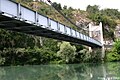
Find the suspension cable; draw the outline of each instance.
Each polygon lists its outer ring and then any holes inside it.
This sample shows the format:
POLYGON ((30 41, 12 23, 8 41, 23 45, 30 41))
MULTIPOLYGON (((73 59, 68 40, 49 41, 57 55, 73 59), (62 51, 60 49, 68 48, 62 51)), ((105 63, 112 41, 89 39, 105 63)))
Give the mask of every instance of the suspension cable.
POLYGON ((58 12, 66 19, 72 24, 78 28, 82 29, 83 31, 87 31, 82 28, 78 26, 68 18, 59 10, 56 8, 50 0, 47 0, 56 11, 57 9, 57 13, 58 12))

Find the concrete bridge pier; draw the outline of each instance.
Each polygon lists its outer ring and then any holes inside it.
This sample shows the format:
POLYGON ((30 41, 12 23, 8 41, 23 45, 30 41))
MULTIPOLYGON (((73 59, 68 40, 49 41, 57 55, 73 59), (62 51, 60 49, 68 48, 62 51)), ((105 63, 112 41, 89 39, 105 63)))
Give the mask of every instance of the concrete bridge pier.
POLYGON ((105 54, 105 47, 103 45, 101 49, 102 49, 102 55, 101 56, 102 60, 104 60, 105 54))
POLYGON ((92 47, 94 48, 89 47, 89 50, 91 54, 93 57, 97 57, 99 59, 103 61, 105 56, 105 49, 103 45, 101 48, 92 47))

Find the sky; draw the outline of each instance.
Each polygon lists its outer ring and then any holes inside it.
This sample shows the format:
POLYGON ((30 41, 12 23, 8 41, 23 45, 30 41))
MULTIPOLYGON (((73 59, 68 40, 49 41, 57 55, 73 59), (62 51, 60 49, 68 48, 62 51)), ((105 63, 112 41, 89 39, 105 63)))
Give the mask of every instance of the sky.
POLYGON ((86 10, 86 7, 89 5, 93 5, 91 6, 95 5, 99 5, 100 9, 110 8, 114 9, 118 9, 120 12, 120 0, 50 0, 53 2, 61 3, 62 6, 67 5, 69 8, 70 6, 77 9, 79 8, 81 10, 86 10))

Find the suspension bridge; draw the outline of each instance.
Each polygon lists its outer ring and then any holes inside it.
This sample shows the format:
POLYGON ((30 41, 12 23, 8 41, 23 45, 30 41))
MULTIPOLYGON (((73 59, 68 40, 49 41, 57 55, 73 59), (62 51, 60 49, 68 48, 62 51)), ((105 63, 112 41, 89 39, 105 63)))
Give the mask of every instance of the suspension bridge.
POLYGON ((101 48, 103 46, 101 42, 93 38, 81 33, 80 32, 75 30, 71 28, 70 27, 70 26, 65 25, 60 22, 54 20, 35 11, 28 8, 24 6, 19 3, 14 2, 10 0, 0 0, 0 28, 1 28, 14 31, 30 34, 34 35, 41 36, 45 37, 50 38, 61 40, 75 43, 84 45, 95 48, 101 48))

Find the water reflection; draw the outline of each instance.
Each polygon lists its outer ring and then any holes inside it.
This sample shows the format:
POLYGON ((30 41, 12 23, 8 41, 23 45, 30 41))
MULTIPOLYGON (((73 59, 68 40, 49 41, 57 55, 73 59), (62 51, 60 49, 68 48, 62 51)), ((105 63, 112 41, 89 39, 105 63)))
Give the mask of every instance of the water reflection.
POLYGON ((117 63, 113 63, 99 64, 81 64, 65 65, 48 65, 32 66, 27 66, 11 67, 0 67, 0 80, 120 80, 120 64, 118 61, 117 63))

